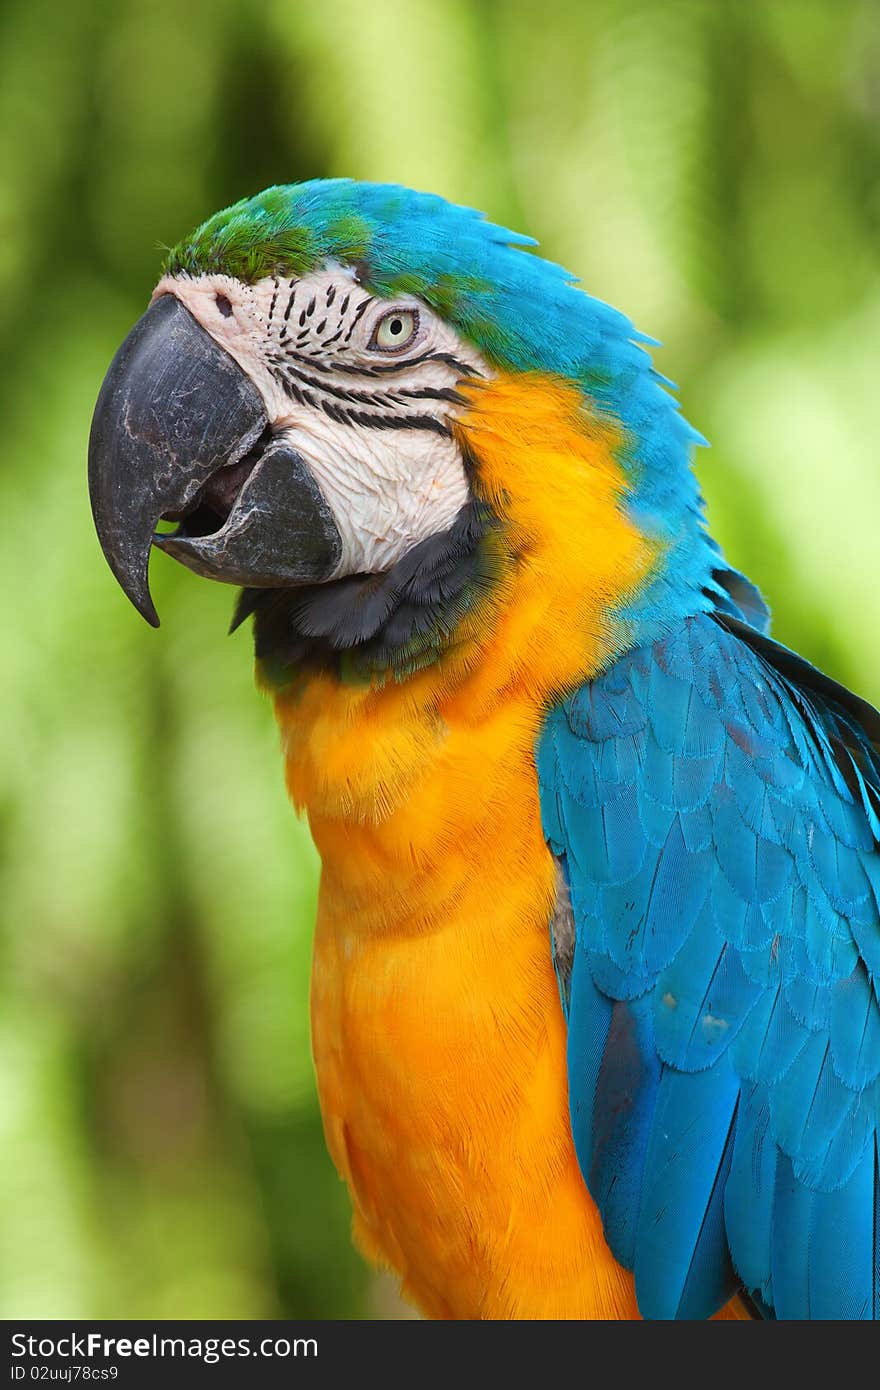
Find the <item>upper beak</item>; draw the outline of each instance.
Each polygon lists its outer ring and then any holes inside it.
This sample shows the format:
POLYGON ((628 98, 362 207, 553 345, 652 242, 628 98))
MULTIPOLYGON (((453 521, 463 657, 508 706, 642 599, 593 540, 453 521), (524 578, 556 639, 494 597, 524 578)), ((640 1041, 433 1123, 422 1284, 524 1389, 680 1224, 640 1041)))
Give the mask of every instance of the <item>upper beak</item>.
POLYGON ((94 520, 103 551, 120 585, 147 621, 159 626, 148 585, 148 561, 153 542, 201 574, 230 582, 272 587, 327 579, 339 563, 342 544, 333 517, 303 460, 280 439, 271 439, 263 399, 247 375, 174 296, 166 294, 155 301, 132 329, 112 361, 97 401, 89 443, 89 487, 94 520), (165 516, 182 522, 174 535, 155 535, 157 522, 165 516))

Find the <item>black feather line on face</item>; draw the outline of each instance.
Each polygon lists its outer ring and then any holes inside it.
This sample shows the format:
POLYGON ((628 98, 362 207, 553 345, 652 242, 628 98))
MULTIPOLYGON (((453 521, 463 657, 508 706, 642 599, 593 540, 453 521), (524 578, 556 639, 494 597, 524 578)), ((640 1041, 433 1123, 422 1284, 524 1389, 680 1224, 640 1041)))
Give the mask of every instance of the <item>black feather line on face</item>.
MULTIPOLYGON (((400 375, 412 368, 429 363, 439 362, 452 368, 462 378, 482 377, 482 373, 474 366, 448 353, 440 351, 427 351, 415 357, 384 364, 362 362, 355 364, 334 360, 330 362, 321 361, 319 357, 304 354, 288 343, 279 351, 269 355, 269 366, 276 374, 283 363, 291 361, 300 362, 311 370, 329 374, 342 373, 372 378, 376 377, 400 375)), ((321 351, 329 345, 332 339, 325 339, 318 346, 321 351)), ((297 347, 301 337, 311 336, 311 329, 307 329, 304 334, 298 334, 297 347)), ((284 338, 284 328, 278 338, 284 338)))
POLYGON ((300 668, 339 671, 346 660, 362 675, 398 669, 415 670, 438 657, 479 591, 490 581, 484 542, 498 523, 486 503, 475 499, 465 505, 450 528, 417 544, 389 570, 380 574, 351 576, 319 585, 284 590, 244 589, 240 595, 232 628, 254 614, 256 656, 269 680, 282 685, 300 668))
POLYGON ((391 387, 381 391, 364 391, 351 387, 339 387, 309 374, 282 358, 273 358, 270 363, 273 374, 285 390, 291 391, 291 379, 349 403, 360 403, 388 408, 412 400, 431 400, 463 405, 466 399, 452 387, 408 389, 391 387))
POLYGON ((424 414, 391 413, 397 408, 404 407, 411 401, 426 400, 459 402, 463 399, 451 389, 412 391, 398 390, 368 392, 335 386, 298 369, 289 362, 273 365, 273 374, 289 397, 300 404, 306 399, 309 404, 318 406, 329 418, 346 425, 388 430, 414 429, 431 431, 445 437, 451 437, 451 427, 445 418, 424 414), (305 386, 333 399, 315 398, 305 386), (374 407, 373 412, 347 408, 360 405, 374 407), (344 401, 345 407, 332 403, 344 401))

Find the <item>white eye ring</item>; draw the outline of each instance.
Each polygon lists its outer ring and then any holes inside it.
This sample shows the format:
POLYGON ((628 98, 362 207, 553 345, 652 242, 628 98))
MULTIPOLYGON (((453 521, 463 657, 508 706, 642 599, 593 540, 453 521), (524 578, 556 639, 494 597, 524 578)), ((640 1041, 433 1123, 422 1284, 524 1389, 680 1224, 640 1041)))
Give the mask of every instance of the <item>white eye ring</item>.
POLYGON ((397 353, 410 346, 418 333, 419 325, 419 315, 417 309, 401 308, 389 311, 376 323, 369 345, 371 349, 387 352, 397 353))

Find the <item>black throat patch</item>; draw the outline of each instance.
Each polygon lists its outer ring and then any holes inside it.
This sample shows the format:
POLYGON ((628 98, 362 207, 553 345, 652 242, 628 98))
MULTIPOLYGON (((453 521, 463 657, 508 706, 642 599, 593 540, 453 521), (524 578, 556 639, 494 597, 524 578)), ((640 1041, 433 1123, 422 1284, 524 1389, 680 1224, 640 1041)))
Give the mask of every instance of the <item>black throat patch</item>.
POLYGON ((499 526, 487 504, 473 498, 463 507, 450 528, 418 544, 390 569, 381 574, 356 575, 316 585, 284 589, 245 588, 241 593, 232 624, 233 630, 250 615, 254 615, 255 651, 265 679, 274 686, 286 684, 301 670, 330 670, 344 678, 367 679, 380 673, 400 678, 432 663, 456 641, 456 630, 478 599, 492 587, 499 570, 498 547, 490 543, 499 526))

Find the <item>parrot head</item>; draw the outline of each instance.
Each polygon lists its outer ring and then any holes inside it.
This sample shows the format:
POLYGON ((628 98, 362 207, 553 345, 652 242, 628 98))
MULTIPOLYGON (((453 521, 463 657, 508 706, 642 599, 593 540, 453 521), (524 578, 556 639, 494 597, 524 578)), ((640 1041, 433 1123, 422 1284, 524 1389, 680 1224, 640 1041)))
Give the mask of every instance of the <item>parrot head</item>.
POLYGON ((377 651, 415 665, 448 637, 474 597, 530 555, 539 555, 546 583, 585 565, 620 625, 631 631, 674 620, 713 580, 719 554, 706 533, 689 455, 699 436, 687 425, 628 318, 577 288, 570 274, 533 253, 534 242, 431 194, 346 180, 319 180, 269 189, 215 215, 170 252, 147 311, 132 329, 109 368, 96 406, 89 449, 89 489, 100 543, 118 581, 145 619, 159 625, 147 582, 150 551, 156 546, 200 575, 245 587, 238 618, 254 611, 276 638, 283 627, 293 660, 297 643, 377 651), (160 519, 176 528, 158 533, 160 519))

